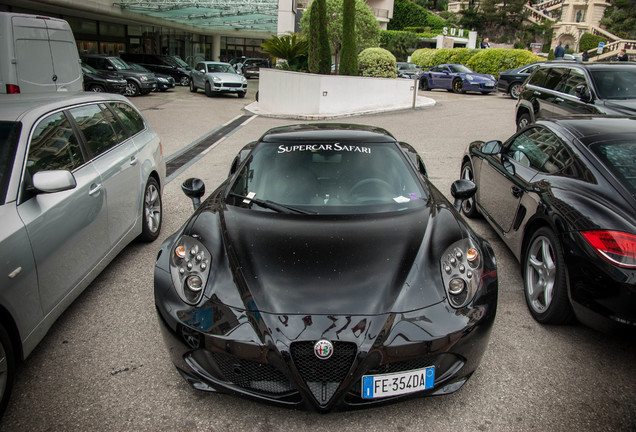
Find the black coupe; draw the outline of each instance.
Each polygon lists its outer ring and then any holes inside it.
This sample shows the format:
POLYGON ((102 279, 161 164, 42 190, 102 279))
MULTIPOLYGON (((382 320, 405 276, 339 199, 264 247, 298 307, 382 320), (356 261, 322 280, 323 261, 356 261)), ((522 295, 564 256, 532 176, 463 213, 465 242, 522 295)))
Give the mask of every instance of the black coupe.
POLYGON ((469 228, 457 211, 462 201, 474 195, 474 183, 458 179, 451 190, 456 202, 454 206, 428 181, 423 161, 409 144, 401 143, 383 129, 349 124, 311 124, 275 128, 241 150, 232 165, 227 179, 201 204, 204 188, 201 180, 187 179, 182 188, 193 200, 196 210, 182 228, 163 243, 155 266, 155 301, 164 338, 179 373, 196 389, 238 394, 281 405, 310 408, 323 412, 338 408, 371 405, 415 395, 438 395, 457 391, 475 371, 486 348, 496 311, 498 283, 494 251, 469 228))
POLYGON ((500 141, 477 141, 470 144, 462 163, 462 177, 478 184, 478 194, 462 203, 463 213, 471 218, 481 213, 521 262, 526 302, 533 317, 541 323, 566 323, 576 317, 582 322, 605 331, 630 331, 636 328, 636 118, 582 116, 557 120, 541 120, 514 135, 504 143, 500 141))

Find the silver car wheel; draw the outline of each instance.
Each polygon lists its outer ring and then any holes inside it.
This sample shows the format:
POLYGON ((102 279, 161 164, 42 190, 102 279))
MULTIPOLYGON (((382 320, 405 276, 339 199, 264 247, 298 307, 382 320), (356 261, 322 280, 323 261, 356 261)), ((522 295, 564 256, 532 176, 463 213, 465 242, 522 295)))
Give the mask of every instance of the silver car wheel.
POLYGON ((549 307, 552 301, 553 297, 556 278, 556 267, 553 246, 548 238, 544 236, 538 236, 533 241, 528 250, 528 257, 526 263, 526 273, 525 287, 530 307, 536 312, 540 314, 545 312, 549 307))
POLYGON ((518 99, 519 98, 521 85, 520 83, 515 83, 513 84, 512 84, 509 91, 510 97, 514 99, 518 99))
POLYGON ((180 85, 184 86, 188 86, 190 83, 190 78, 186 76, 182 76, 180 79, 180 85))
POLYGON ((155 234, 161 225, 161 201, 159 198, 159 189, 151 182, 146 189, 144 201, 144 208, 146 225, 149 231, 155 234))

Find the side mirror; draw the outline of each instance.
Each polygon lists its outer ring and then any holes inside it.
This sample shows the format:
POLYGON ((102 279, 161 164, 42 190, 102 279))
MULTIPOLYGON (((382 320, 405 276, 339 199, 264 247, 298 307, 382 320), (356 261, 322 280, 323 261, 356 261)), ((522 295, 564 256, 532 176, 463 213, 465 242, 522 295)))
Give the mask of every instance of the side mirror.
POLYGON ((477 190, 477 186, 472 181, 464 179, 460 179, 453 182, 451 186, 451 194, 455 200, 453 205, 457 211, 460 211, 462 203, 466 200, 472 198, 475 194, 477 190))
POLYGON ((205 186, 203 181, 197 178, 190 178, 185 180, 182 184, 181 188, 185 195, 192 199, 194 210, 196 211, 201 204, 201 198, 205 193, 205 186))
POLYGON ((493 140, 491 141, 486 142, 480 147, 481 152, 487 155, 495 155, 501 153, 501 152, 503 145, 501 141, 497 140, 493 140))
POLYGON ((590 91, 587 85, 585 84, 580 84, 575 87, 575 95, 580 98, 583 102, 590 103, 594 100, 593 99, 590 91))
POLYGON ((37 171, 32 177, 32 185, 35 190, 46 193, 53 193, 72 189, 76 187, 76 180, 70 171, 66 170, 52 170, 48 171, 37 171))

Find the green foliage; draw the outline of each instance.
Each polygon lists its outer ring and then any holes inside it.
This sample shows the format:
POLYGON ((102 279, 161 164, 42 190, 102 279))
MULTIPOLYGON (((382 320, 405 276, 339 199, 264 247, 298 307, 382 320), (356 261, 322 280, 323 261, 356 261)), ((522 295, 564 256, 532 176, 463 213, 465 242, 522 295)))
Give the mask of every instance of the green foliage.
POLYGON ((526 48, 526 44, 525 43, 521 41, 518 41, 514 43, 514 48, 517 49, 524 49, 526 48))
POLYGON ((310 15, 308 31, 304 32, 308 35, 308 68, 311 73, 319 73, 319 54, 320 50, 319 37, 320 15, 320 7, 315 7, 306 15, 310 15))
POLYGON ((360 53, 358 57, 358 62, 360 70, 362 76, 373 77, 397 78, 397 71, 396 58, 388 51, 382 48, 367 48, 360 53))
MULTIPOLYGON (((356 44, 359 50, 369 47, 378 46, 380 39, 380 27, 377 20, 368 5, 362 0, 355 0, 355 16, 356 44)), ((328 32, 332 51, 338 57, 341 49, 342 41, 342 14, 343 0, 326 0, 328 32)), ((301 19, 301 28, 303 33, 308 32, 310 27, 310 21, 309 17, 314 6, 318 2, 316 0, 309 6, 308 10, 301 19)))
POLYGON ((476 72, 496 75, 501 71, 515 68, 527 64, 539 61, 544 61, 545 59, 535 55, 529 51, 517 49, 485 49, 447 48, 438 50, 434 49, 423 49, 417 50, 412 54, 411 61, 420 66, 427 68, 446 63, 455 63, 464 64, 476 72))
POLYGON ((328 26, 328 12, 325 0, 315 0, 316 6, 319 10, 318 17, 319 17, 318 36, 318 73, 323 74, 331 74, 331 49, 328 34, 329 29, 328 26))
POLYGON ((603 36, 596 35, 589 33, 584 33, 580 39, 580 51, 586 51, 595 48, 597 48, 600 42, 606 42, 607 38, 603 36))
POLYGON ((340 62, 340 74, 354 76, 358 75, 357 50, 355 36, 355 0, 343 0, 343 35, 342 50, 340 62))
POLYGON ((408 56, 417 46, 420 40, 420 36, 412 32, 406 31, 384 30, 381 33, 380 47, 384 48, 393 53, 398 61, 406 61, 408 56))
POLYGON ((293 33, 279 36, 273 35, 272 38, 267 40, 261 44, 261 52, 265 53, 272 57, 285 60, 285 70, 303 71, 308 69, 307 65, 308 43, 300 34, 293 33))
POLYGON ((614 0, 611 5, 605 9, 604 16, 600 23, 610 32, 624 39, 636 39, 636 3, 632 0, 614 0))
POLYGON ((444 27, 450 25, 445 20, 430 12, 418 5, 407 0, 394 0, 393 17, 388 24, 388 30, 407 30, 407 28, 421 28, 419 29, 429 28, 425 31, 436 30, 440 30, 444 27))

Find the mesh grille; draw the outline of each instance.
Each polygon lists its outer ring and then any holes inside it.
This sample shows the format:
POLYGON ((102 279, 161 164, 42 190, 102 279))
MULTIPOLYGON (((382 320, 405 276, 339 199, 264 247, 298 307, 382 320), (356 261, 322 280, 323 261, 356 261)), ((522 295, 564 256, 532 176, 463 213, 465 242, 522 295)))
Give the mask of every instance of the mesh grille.
POLYGON ((277 369, 269 365, 238 358, 226 354, 216 353, 212 353, 214 360, 225 377, 226 380, 242 388, 277 395, 290 391, 292 387, 286 377, 277 369))
POLYGON ((329 359, 323 360, 316 357, 314 353, 314 342, 299 342, 291 344, 291 352, 293 361, 300 375, 307 385, 318 402, 324 404, 329 401, 347 375, 355 358, 357 351, 356 343, 342 342, 333 342, 334 347, 333 354, 329 359))

